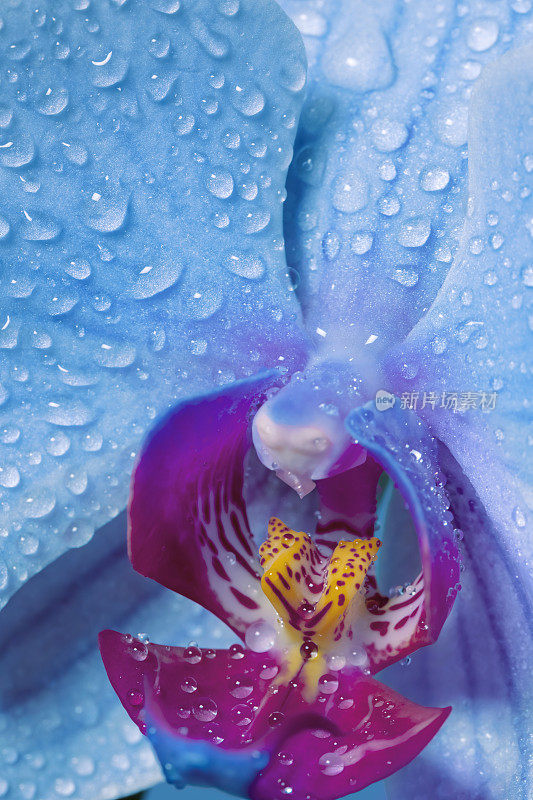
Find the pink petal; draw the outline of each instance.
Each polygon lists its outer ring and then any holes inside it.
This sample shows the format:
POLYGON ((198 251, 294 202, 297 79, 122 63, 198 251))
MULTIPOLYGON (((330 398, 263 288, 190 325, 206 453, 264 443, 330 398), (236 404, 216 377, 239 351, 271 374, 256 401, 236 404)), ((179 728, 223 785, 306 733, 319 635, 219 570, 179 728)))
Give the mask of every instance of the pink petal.
POLYGON ((362 789, 372 783, 388 776, 408 763, 424 748, 437 732, 449 714, 450 709, 427 708, 411 702, 382 684, 357 672, 344 670, 330 677, 340 683, 335 693, 319 695, 315 704, 336 732, 328 732, 325 727, 298 731, 284 740, 280 751, 274 756, 253 785, 250 794, 252 800, 283 800, 288 796, 301 800, 334 800, 362 789))

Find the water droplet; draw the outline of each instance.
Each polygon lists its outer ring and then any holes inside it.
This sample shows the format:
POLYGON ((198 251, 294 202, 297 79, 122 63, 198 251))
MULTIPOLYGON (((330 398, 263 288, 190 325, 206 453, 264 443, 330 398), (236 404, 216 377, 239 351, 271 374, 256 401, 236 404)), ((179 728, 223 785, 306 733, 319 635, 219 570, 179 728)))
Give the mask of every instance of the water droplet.
POLYGON ((193 714, 196 719, 201 722, 210 722, 216 718, 218 711, 217 704, 211 699, 207 698, 200 701, 193 707, 193 714))
POLYGON ((368 252, 371 248, 373 243, 373 238, 372 234, 365 232, 356 232, 352 240, 351 247, 353 252, 358 255, 363 255, 368 252))
POLYGON ((138 641, 134 640, 128 649, 129 654, 135 661, 142 662, 146 660, 148 656, 149 652, 148 646, 143 642, 138 641))
POLYGON ((142 300, 153 297, 171 287, 176 283, 183 271, 183 264, 175 257, 155 265, 144 266, 131 288, 131 295, 137 300, 142 300))
POLYGON ((60 88, 48 88, 40 100, 37 106, 39 112, 44 115, 52 116, 60 114, 67 106, 69 101, 69 96, 68 91, 64 88, 58 87, 60 88))
POLYGON ((413 217, 406 221, 401 228, 398 237, 398 241, 402 246, 410 248, 415 248, 423 246, 427 241, 431 232, 431 225, 428 219, 421 217, 413 217))
POLYGON ((499 27, 497 21, 493 18, 481 18, 472 23, 467 38, 468 45, 474 52, 484 52, 494 45, 498 38, 499 32, 499 27))
POLYGON ((339 684, 338 677, 332 674, 326 674, 322 675, 318 682, 318 686, 319 690, 322 694, 332 694, 336 692, 338 688, 339 684))
POLYGON ((223 261, 224 267, 231 273, 250 280, 254 280, 262 278, 265 273, 266 265, 262 258, 254 253, 242 254, 236 254, 232 253, 227 255, 223 261))
POLYGON ((221 199, 226 199, 230 197, 233 192, 234 186, 234 182, 231 174, 225 171, 214 171, 208 176, 206 183, 209 190, 213 195, 221 199))
POLYGON ((24 221, 21 227, 21 237, 27 241, 51 241, 58 237, 61 231, 60 225, 54 220, 41 214, 30 211, 24 211, 24 221))
POLYGON ((408 288, 415 286, 419 279, 419 275, 416 270, 408 267, 399 267, 392 270, 391 276, 395 281, 408 288))
POLYGON ((253 116, 258 114, 263 110, 265 103, 265 97, 259 88, 253 84, 237 83, 232 86, 230 94, 230 98, 233 105, 239 112, 245 116, 253 116))
POLYGON ((333 186, 333 193, 332 202, 335 209, 344 213, 354 213, 364 208, 368 201, 368 185, 364 176, 358 173, 351 173, 343 174, 336 179, 333 186))
POLYGON ((60 426, 79 426, 84 425, 92 420, 94 414, 89 409, 78 400, 65 399, 63 400, 50 401, 47 406, 44 417, 50 423, 60 426))
POLYGON ((440 191, 447 187, 450 180, 450 175, 448 170, 438 167, 434 167, 423 171, 420 177, 420 183, 422 190, 430 192, 440 191))
POLYGON ((87 219, 87 225, 94 230, 100 233, 110 234, 119 231, 124 225, 128 214, 129 200, 129 196, 116 200, 113 199, 107 200, 101 197, 98 193, 93 193, 93 204, 94 208, 91 208, 91 212, 87 219))
POLYGON ((109 368, 123 368, 132 364, 136 356, 136 350, 134 346, 128 343, 111 342, 113 343, 103 342, 96 351, 94 357, 95 362, 104 367, 109 368))
POLYGON ((50 513, 54 508, 56 504, 56 499, 54 494, 46 489, 37 490, 25 498, 25 516, 31 519, 39 519, 50 513))
POLYGON ((254 652, 259 653, 265 652, 271 649, 275 643, 275 630, 270 624, 264 621, 259 621, 249 626, 246 631, 245 640, 247 647, 254 652))
POLYGON ((15 488, 20 482, 20 475, 18 469, 14 466, 9 466, 0 466, 0 486, 7 488, 15 488))
POLYGON ((28 164, 33 160, 35 153, 35 148, 32 139, 27 135, 20 135, 16 138, 7 140, 0 145, 0 165, 10 168, 17 169, 28 164))
POLYGON ((88 520, 80 519, 72 521, 65 531, 64 536, 65 540, 70 548, 75 548, 82 547, 90 541, 94 533, 94 524, 88 520))
POLYGON ((522 270, 521 275, 522 283, 527 287, 533 287, 533 263, 524 266, 522 270))
POLYGON ((191 694, 197 691, 198 685, 196 680, 192 677, 187 677, 182 680, 180 687, 185 693, 191 694))
POLYGON ((232 709, 231 714, 231 721, 236 725, 240 727, 244 727, 248 725, 252 722, 252 713, 250 707, 245 704, 238 704, 232 709))
POLYGON ((236 660, 241 660, 244 656, 244 649, 241 644, 236 643, 229 646, 229 655, 231 659, 236 660))
POLYGON ((332 776, 339 775, 344 769, 344 762, 341 754, 337 753, 324 753, 319 759, 319 765, 323 773, 328 776, 332 776))
POLYGON ((202 659, 202 651, 196 644, 190 643, 183 653, 183 658, 190 664, 198 664, 202 659))
POLYGON ((382 180, 387 181, 391 181, 395 179, 397 174, 396 166, 390 159, 381 163, 378 169, 379 176, 382 180))
POLYGON ((86 280, 91 274, 91 267, 88 261, 81 259, 76 259, 67 263, 64 268, 66 273, 76 280, 86 280))
POLYGON ((461 147, 467 142, 468 120, 468 107, 465 105, 455 105, 447 109, 437 117, 437 133, 442 142, 453 147, 461 147))
POLYGON ((512 518, 515 524, 520 528, 524 528, 526 524, 526 516, 523 510, 517 505, 513 510, 512 514, 512 518))
POLYGON ((371 135, 377 149, 382 152, 391 152, 397 150, 406 142, 408 135, 407 127, 401 122, 387 118, 373 122, 371 129, 371 135))
POLYGON ((379 200, 378 204, 379 210, 383 215, 388 216, 394 216, 399 212, 400 208, 400 202, 398 196, 393 192, 389 193, 389 194, 382 196, 379 200))
POLYGON ((92 68, 92 82, 95 87, 102 88, 108 88, 116 85, 122 81, 126 76, 128 69, 128 63, 126 59, 119 54, 111 50, 106 54, 91 60, 92 68))
POLYGON ((193 130, 195 123, 195 118, 190 114, 180 114, 173 121, 172 125, 176 133, 181 136, 189 134, 193 130))
POLYGON ((253 685, 249 678, 241 676, 242 677, 232 678, 230 682, 230 694, 237 699, 244 699, 252 694, 253 690, 253 685))

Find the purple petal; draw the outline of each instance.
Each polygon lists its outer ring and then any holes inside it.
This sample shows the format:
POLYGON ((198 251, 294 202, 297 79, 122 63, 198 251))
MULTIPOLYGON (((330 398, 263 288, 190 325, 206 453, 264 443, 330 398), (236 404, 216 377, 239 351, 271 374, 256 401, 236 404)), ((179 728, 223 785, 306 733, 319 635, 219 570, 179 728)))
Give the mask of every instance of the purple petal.
POLYGON ((99 635, 100 650, 109 679, 132 720, 146 733, 144 709, 147 705, 151 717, 158 715, 175 735, 212 742, 225 749, 240 748, 263 737, 269 731, 265 714, 258 719, 257 711, 279 669, 277 661, 270 656, 251 652, 240 645, 234 645, 228 650, 209 650, 191 646, 187 648, 147 644, 129 635, 107 630, 99 635))
POLYGON ((412 516, 418 537, 423 573, 413 583, 413 593, 406 598, 393 598, 383 605, 379 602, 369 606, 369 615, 360 634, 369 648, 373 667, 381 669, 415 649, 436 640, 456 597, 459 577, 459 558, 449 506, 438 464, 436 444, 424 423, 413 412, 402 409, 397 401, 393 408, 380 413, 370 404, 353 412, 347 420, 347 427, 355 441, 367 449, 375 460, 386 470, 403 496, 412 516))
POLYGON ((243 460, 249 445, 249 425, 251 415, 267 389, 276 382, 275 372, 233 384, 227 389, 180 404, 155 430, 145 446, 134 474, 129 514, 129 546, 132 565, 140 573, 193 600, 214 613, 242 636, 252 622, 275 613, 260 589, 260 569, 248 522, 243 495, 243 460))
POLYGON ((387 680, 397 689, 428 705, 452 702, 455 711, 436 742, 430 745, 418 761, 391 779, 389 790, 390 800, 425 800, 429 797, 439 800, 503 799, 508 800, 527 800, 532 792, 529 737, 533 687, 531 680, 531 599, 522 583, 516 580, 515 569, 479 499, 455 461, 441 448, 441 465, 448 478, 447 487, 456 521, 463 533, 461 547, 464 569, 461 574, 462 589, 459 601, 436 644, 413 655, 410 665, 397 665, 387 672, 387 680))
POLYGON ((514 567, 525 585, 530 583, 524 559, 531 556, 530 513, 531 454, 526 431, 531 422, 531 374, 528 366, 531 350, 531 307, 533 248, 531 221, 533 213, 533 172, 530 164, 533 64, 532 45, 511 52, 485 70, 473 94, 470 107, 469 154, 470 214, 466 217, 454 263, 435 302, 402 345, 389 358, 389 376, 397 391, 446 393, 459 399, 458 413, 446 402, 420 409, 435 435, 446 445, 469 478, 495 524, 509 558, 515 561, 514 567), (519 549, 525 558, 515 558, 519 549))
POLYGON ((283 800, 288 795, 298 799, 312 796, 314 800, 334 800, 361 789, 401 768, 414 758, 434 736, 448 716, 450 709, 426 708, 415 704, 371 678, 361 676, 360 672, 343 670, 338 674, 338 690, 332 695, 319 695, 316 705, 334 730, 308 728, 289 736, 251 789, 252 800, 283 800))

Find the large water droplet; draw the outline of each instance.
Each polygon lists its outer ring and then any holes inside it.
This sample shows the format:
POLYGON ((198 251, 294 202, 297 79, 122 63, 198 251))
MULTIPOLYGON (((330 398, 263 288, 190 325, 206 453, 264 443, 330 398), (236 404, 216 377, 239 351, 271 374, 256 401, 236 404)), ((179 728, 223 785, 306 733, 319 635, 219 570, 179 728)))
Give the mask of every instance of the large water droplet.
POLYGON ((422 189, 429 192, 440 191, 448 185, 450 178, 448 170, 438 167, 435 167, 424 170, 420 177, 420 184, 422 189))
POLYGON ((210 722, 216 718, 218 711, 217 704, 211 699, 207 698, 198 702, 193 708, 193 714, 198 721, 205 722, 210 722))
POLYGON ((245 641, 248 648, 254 652, 259 653, 266 652, 274 646, 275 642, 275 630, 270 624, 264 621, 258 621, 247 628, 245 636, 245 641))
POLYGON ((233 105, 239 112, 245 116, 253 116, 258 114, 263 110, 265 103, 265 97, 259 88, 253 84, 240 82, 232 86, 230 94, 230 98, 233 105))
POLYGON ((373 123, 371 129, 371 135, 377 149, 382 152, 391 152, 397 150, 406 142, 408 135, 407 127, 402 123, 393 119, 384 118, 373 123))
POLYGON ((67 106, 69 101, 69 96, 68 92, 65 88, 60 87, 56 88, 48 88, 40 100, 37 107, 41 114, 51 116, 60 114, 67 106))
POLYGON ((223 261, 224 267, 230 272, 241 277, 251 280, 256 280, 262 278, 265 273, 266 265, 262 258, 254 253, 240 254, 231 253, 226 256, 223 261))
POLYGON ((108 88, 114 86, 122 81, 126 76, 128 69, 128 61, 119 54, 113 52, 113 50, 109 50, 107 54, 104 54, 91 60, 93 68, 92 73, 92 81, 94 86, 100 88, 108 88))
POLYGON ((481 18, 473 22, 468 33, 467 41, 470 48, 476 52, 484 52, 494 45, 498 38, 499 32, 499 27, 497 21, 493 18, 481 18))
POLYGON ((428 240, 431 230, 430 220, 422 217, 414 217, 407 220, 402 226, 398 235, 398 241, 402 246, 410 248, 415 248, 423 246, 428 240))
POLYGON ((221 199, 226 199, 230 197, 233 191, 234 185, 233 179, 230 173, 226 171, 214 171, 209 174, 206 183, 209 190, 213 195, 221 199))
POLYGON ((332 201, 334 208, 344 213, 354 213, 364 208, 368 201, 368 185, 364 176, 358 173, 353 173, 341 174, 335 181, 333 187, 333 194, 332 201))

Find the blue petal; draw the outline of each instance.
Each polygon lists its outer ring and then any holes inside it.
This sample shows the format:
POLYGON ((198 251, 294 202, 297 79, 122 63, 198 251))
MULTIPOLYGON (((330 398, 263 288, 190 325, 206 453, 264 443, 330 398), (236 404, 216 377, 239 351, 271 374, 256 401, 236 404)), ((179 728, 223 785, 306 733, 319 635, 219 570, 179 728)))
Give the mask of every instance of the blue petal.
POLYGON ((308 331, 318 347, 327 352, 358 354, 365 349, 376 355, 408 333, 433 300, 449 268, 456 245, 456 227, 461 224, 465 205, 467 109, 469 94, 482 67, 527 33, 527 16, 500 3, 482 2, 472 11, 454 0, 436 4, 431 0, 392 4, 358 0, 301 3, 285 0, 283 4, 304 35, 309 64, 309 89, 299 128, 293 163, 289 172, 285 227, 289 264, 298 275, 308 331))
POLYGON ((0 646, 0 671, 3 677, 0 692, 0 795, 19 800, 61 800, 62 796, 86 800, 110 800, 145 788, 164 779, 149 744, 125 714, 107 679, 96 645, 99 630, 108 625, 134 632, 147 632, 158 641, 170 644, 196 641, 202 646, 227 646, 235 637, 214 617, 188 601, 135 574, 126 554, 126 522, 124 513, 98 533, 85 548, 68 552, 27 583, 3 612, 0 646))
POLYGON ((466 220, 455 262, 433 306, 401 347, 391 357, 389 367, 395 384, 419 391, 419 409, 439 439, 445 443, 471 481, 501 537, 501 544, 513 563, 517 579, 529 585, 525 567, 531 548, 531 455, 531 442, 526 435, 532 420, 530 397, 531 381, 527 365, 531 347, 531 322, 533 238, 531 225, 533 217, 531 143, 533 48, 527 47, 508 54, 485 71, 472 98, 470 117, 470 213, 466 220), (442 392, 454 392, 475 407, 456 412, 441 401, 442 392), (423 409, 423 392, 435 392, 439 399, 435 408, 427 404, 423 409))
POLYGON ((282 203, 305 80, 305 57, 299 33, 272 0, 115 2, 41 3, 38 7, 26 0, 5 8, 0 39, 0 63, 4 79, 0 112, 0 255, 3 311, 0 315, 2 438, 5 448, 0 473, 6 539, 0 577, 3 602, 28 577, 69 547, 86 544, 94 531, 124 508, 133 459, 140 441, 154 417, 180 398, 258 370, 261 365, 281 362, 293 367, 302 346, 297 302, 287 280, 282 234, 282 203))
POLYGON ((425 800, 430 797, 440 800, 526 800, 532 795, 531 775, 528 765, 530 750, 528 739, 533 694, 530 673, 531 653, 531 603, 482 505, 455 462, 442 448, 441 464, 448 478, 447 488, 457 522, 463 530, 461 591, 459 599, 436 644, 413 655, 410 665, 396 665, 384 673, 384 680, 400 691, 409 692, 419 703, 452 703, 452 713, 435 739, 417 760, 389 780, 390 800, 425 800))

